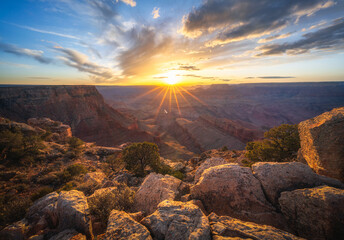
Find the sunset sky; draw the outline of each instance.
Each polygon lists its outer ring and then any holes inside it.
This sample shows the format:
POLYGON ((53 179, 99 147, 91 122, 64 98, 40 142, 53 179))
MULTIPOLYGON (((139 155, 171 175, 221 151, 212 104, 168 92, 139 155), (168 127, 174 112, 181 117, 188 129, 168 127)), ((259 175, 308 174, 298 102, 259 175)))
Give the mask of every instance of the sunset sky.
POLYGON ((214 84, 256 82, 324 81, 344 81, 344 0, 172 0, 0 0, 0 84, 86 84, 109 85, 147 85, 177 82, 181 84, 214 84))

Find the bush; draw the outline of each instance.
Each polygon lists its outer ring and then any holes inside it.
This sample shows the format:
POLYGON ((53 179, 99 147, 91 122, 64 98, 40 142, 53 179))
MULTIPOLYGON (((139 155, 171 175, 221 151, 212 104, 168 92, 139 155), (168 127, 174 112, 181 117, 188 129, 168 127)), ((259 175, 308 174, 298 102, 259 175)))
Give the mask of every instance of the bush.
POLYGON ((102 224, 102 228, 105 229, 107 224, 108 218, 110 214, 113 209, 118 210, 126 211, 130 211, 133 205, 135 192, 131 190, 128 186, 124 184, 118 185, 116 190, 102 194, 98 196, 90 198, 88 202, 91 214, 102 224))
POLYGON ((80 155, 84 147, 84 142, 80 139, 76 137, 71 137, 68 142, 69 148, 70 152, 71 150, 72 156, 72 157, 76 157, 80 155))
POLYGON ((265 139, 259 141, 255 141, 247 143, 246 148, 246 157, 250 160, 254 162, 258 162, 259 161, 264 162, 271 161, 275 162, 290 161, 296 157, 298 149, 300 148, 300 142, 298 130, 297 125, 282 124, 280 126, 273 128, 266 132, 264 134, 265 139))
POLYGON ((228 147, 227 146, 223 146, 221 149, 222 152, 228 151, 228 147))
POLYGON ((48 194, 54 191, 53 190, 51 187, 43 187, 41 188, 36 192, 31 195, 31 201, 33 202, 42 197, 43 197, 48 194))
POLYGON ((127 147, 123 150, 123 154, 122 158, 125 163, 128 170, 133 171, 137 175, 142 177, 146 175, 145 169, 148 165, 153 171, 157 172, 159 171, 160 163, 160 158, 158 146, 156 144, 147 142, 141 143, 135 143, 127 147))
POLYGON ((21 220, 25 215, 27 210, 31 205, 32 204, 31 200, 27 198, 18 197, 14 199, 6 199, 4 198, 0 199, 0 228, 17 221, 21 220))
POLYGON ((115 172, 123 170, 125 167, 125 163, 122 158, 117 156, 117 154, 112 154, 114 155, 111 155, 106 158, 106 162, 108 166, 111 170, 115 172))
POLYGON ((86 167, 81 164, 74 164, 69 166, 68 166, 66 170, 64 171, 67 171, 70 175, 74 177, 75 176, 79 176, 77 175, 83 174, 88 172, 86 168, 86 167))

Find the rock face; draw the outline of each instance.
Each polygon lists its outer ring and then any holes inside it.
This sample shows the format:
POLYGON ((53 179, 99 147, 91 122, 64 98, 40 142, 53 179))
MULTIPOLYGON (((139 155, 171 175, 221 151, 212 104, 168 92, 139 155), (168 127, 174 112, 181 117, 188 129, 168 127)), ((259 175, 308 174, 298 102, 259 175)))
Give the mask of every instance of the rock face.
POLYGON ((322 186, 320 187, 296 190, 289 192, 283 192, 279 200, 282 211, 295 231, 301 236, 310 239, 341 239, 344 235, 344 190, 342 190, 326 186, 322 186))
POLYGON ((28 230, 28 223, 26 219, 24 219, 22 220, 17 222, 13 224, 6 227, 0 231, 0 239, 3 240, 22 240, 26 239, 26 237, 28 230))
POLYGON ((79 233, 72 229, 67 229, 55 235, 48 240, 86 240, 86 237, 83 235, 79 233))
POLYGON ((186 239, 193 240, 211 240, 209 223, 207 218, 197 206, 189 202, 185 203, 174 201, 165 200, 159 204, 156 212, 149 216, 145 218, 141 221, 151 232, 154 238, 160 240, 167 239, 182 240, 186 239))
POLYGON ((54 121, 48 118, 31 118, 27 121, 29 125, 35 128, 40 128, 45 130, 50 131, 53 133, 56 133, 58 137, 59 138, 55 140, 65 141, 70 137, 72 137, 72 131, 70 127, 70 126, 63 124, 62 122, 54 121))
POLYGON ((219 215, 229 215, 241 219, 274 226, 285 229, 285 224, 284 220, 279 214, 275 213, 275 208, 266 200, 260 183, 253 175, 249 168, 240 167, 238 164, 227 164, 213 167, 212 167, 204 171, 199 181, 195 186, 191 188, 191 195, 193 199, 198 199, 202 201, 207 212, 213 212, 219 215))
POLYGON ((290 240, 303 239, 293 235, 289 233, 273 227, 265 225, 261 225, 250 222, 245 222, 238 219, 232 218, 228 216, 217 216, 214 212, 208 216, 208 218, 210 223, 213 240, 236 239, 244 239, 267 240, 272 240, 281 239, 290 240))
POLYGON ((86 173, 84 177, 84 182, 88 182, 93 184, 97 184, 99 185, 103 184, 107 177, 106 176, 103 172, 89 172, 91 173, 86 173))
POLYGON ((60 231, 66 229, 74 229, 79 232, 84 233, 87 237, 87 239, 93 239, 89 210, 86 198, 82 192, 74 190, 70 191, 62 191, 59 196, 57 202, 57 210, 59 221, 59 225, 58 227, 60 231))
POLYGON ((105 240, 110 240, 114 239, 121 240, 151 240, 150 232, 148 231, 146 227, 137 222, 133 219, 125 212, 121 211, 113 210, 109 217, 108 224, 105 236, 105 240))
POLYGON ((143 211, 147 214, 153 213, 156 209, 157 205, 161 202, 165 200, 175 200, 180 193, 182 185, 182 181, 174 177, 167 175, 163 175, 154 173, 150 173, 145 179, 135 196, 135 206, 138 211, 143 211))
POLYGON ((309 166, 302 163, 295 162, 287 163, 265 163, 263 162, 252 165, 252 169, 255 177, 260 181, 264 191, 269 201, 277 206, 279 197, 281 192, 285 191, 289 191, 302 188, 313 187, 322 185, 326 185, 344 188, 344 184, 337 180, 318 175, 312 171, 312 170, 309 166))
POLYGON ((203 172, 207 169, 211 167, 217 166, 219 165, 223 165, 228 163, 225 159, 221 158, 208 158, 198 167, 195 173, 194 182, 197 183, 203 172))
POLYGON ((123 114, 107 105, 102 97, 94 86, 29 86, 21 87, 4 87, 0 89, 0 115, 19 122, 25 122, 30 118, 36 118, 47 117, 55 121, 60 121, 71 126, 73 134, 78 137, 87 142, 95 142, 99 145, 108 146, 113 146, 124 142, 143 141, 154 141, 155 139, 148 133, 138 129, 137 120, 133 117, 123 114))
POLYGON ((339 180, 344 181, 344 150, 343 146, 344 140, 344 107, 334 109, 330 112, 326 112, 312 119, 304 121, 299 124, 299 129, 301 144, 301 150, 302 154, 309 166, 319 174, 339 179, 339 180))

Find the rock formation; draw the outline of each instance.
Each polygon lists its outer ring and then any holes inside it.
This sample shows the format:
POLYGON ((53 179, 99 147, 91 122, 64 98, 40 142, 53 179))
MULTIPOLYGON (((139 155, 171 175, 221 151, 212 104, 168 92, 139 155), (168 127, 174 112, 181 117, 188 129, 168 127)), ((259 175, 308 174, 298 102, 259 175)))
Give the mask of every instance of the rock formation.
POLYGON ((344 184, 337 180, 319 175, 313 172, 309 166, 302 163, 295 162, 287 163, 270 163, 260 162, 252 165, 252 170, 255 176, 260 182, 263 188, 265 194, 270 202, 277 206, 280 193, 285 191, 289 191, 302 188, 319 186, 322 185, 326 185, 344 188, 344 184))
POLYGON ((150 173, 145 179, 135 196, 135 206, 138 211, 143 211, 147 214, 153 213, 156 209, 159 203, 165 200, 175 200, 181 193, 182 181, 174 177, 167 175, 163 175, 154 173, 150 173))
POLYGON ((282 212, 288 220, 290 225, 299 235, 308 239, 341 239, 344 235, 344 190, 342 190, 326 186, 320 186, 320 187, 296 190, 289 192, 283 192, 279 200, 282 212))
POLYGON ((148 231, 146 227, 137 222, 133 219, 127 213, 122 211, 112 210, 112 211, 109 217, 108 224, 105 236, 105 240, 110 240, 114 239, 121 240, 151 240, 150 232, 148 231))
POLYGON ((221 158, 208 158, 198 167, 195 173, 194 182, 197 183, 201 176, 204 171, 209 168, 212 167, 220 165, 223 165, 228 163, 225 159, 221 158))
POLYGON ((274 208, 266 199, 259 181, 254 177, 250 168, 241 167, 237 164, 226 164, 221 166, 212 167, 204 171, 198 183, 191 188, 191 197, 202 201, 207 212, 213 212, 220 215, 227 215, 244 220, 253 221, 258 223, 272 225, 281 228, 286 228, 283 217, 276 213, 274 208))
POLYGON ((266 225, 261 225, 250 222, 246 222, 227 216, 218 216, 213 213, 208 216, 211 228, 213 240, 236 239, 244 239, 267 240, 275 240, 279 239, 290 240, 296 240, 300 238, 289 233, 273 227, 266 225))
POLYGON ((57 138, 56 137, 55 141, 65 141, 69 138, 72 137, 72 132, 71 127, 62 123, 63 122, 54 121, 48 118, 31 118, 27 120, 28 124, 33 127, 39 129, 43 129, 47 131, 51 131, 52 133, 56 134, 57 138))
POLYGON ((344 140, 344 107, 334 109, 330 112, 326 112, 312 119, 304 121, 299 124, 299 129, 301 144, 301 151, 304 158, 310 167, 319 174, 339 179, 339 180, 344 181, 344 150, 343 146, 344 140))
POLYGON ((151 232, 154 239, 160 240, 167 239, 182 240, 186 239, 193 240, 211 240, 209 223, 207 218, 200 209, 195 205, 189 202, 185 203, 174 201, 165 200, 159 204, 157 210, 152 214, 142 220, 141 223, 145 225, 151 232))

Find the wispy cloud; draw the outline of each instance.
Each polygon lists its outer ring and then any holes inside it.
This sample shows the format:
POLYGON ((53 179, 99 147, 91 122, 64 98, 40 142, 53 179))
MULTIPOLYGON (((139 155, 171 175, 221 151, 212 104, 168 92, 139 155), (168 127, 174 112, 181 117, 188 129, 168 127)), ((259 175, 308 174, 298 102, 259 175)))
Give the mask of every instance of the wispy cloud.
POLYGON ((156 7, 155 6, 152 12, 153 18, 155 19, 160 17, 159 11, 160 9, 156 7))
POLYGON ((0 43, 0 50, 2 50, 4 52, 12 54, 19 56, 23 56, 32 58, 40 62, 41 63, 47 64, 52 62, 52 59, 43 56, 43 54, 44 52, 40 50, 33 50, 25 48, 21 48, 16 46, 12 44, 0 43))
POLYGON ((72 35, 64 34, 51 31, 44 30, 31 27, 27 26, 18 25, 18 24, 11 23, 11 24, 20 28, 26 29, 31 31, 47 34, 53 35, 61 37, 73 39, 79 40, 81 39, 77 37, 72 35))
POLYGON ((116 2, 122 1, 124 3, 131 6, 131 7, 135 7, 136 5, 136 4, 135 0, 116 0, 116 2))
POLYGON ((318 30, 317 31, 308 33, 303 35, 303 38, 297 41, 289 43, 277 44, 270 44, 262 46, 260 49, 262 52, 258 56, 278 55, 286 53, 292 55, 294 55, 308 52, 313 49, 329 49, 344 48, 344 18, 339 18, 334 21, 331 25, 318 30))

